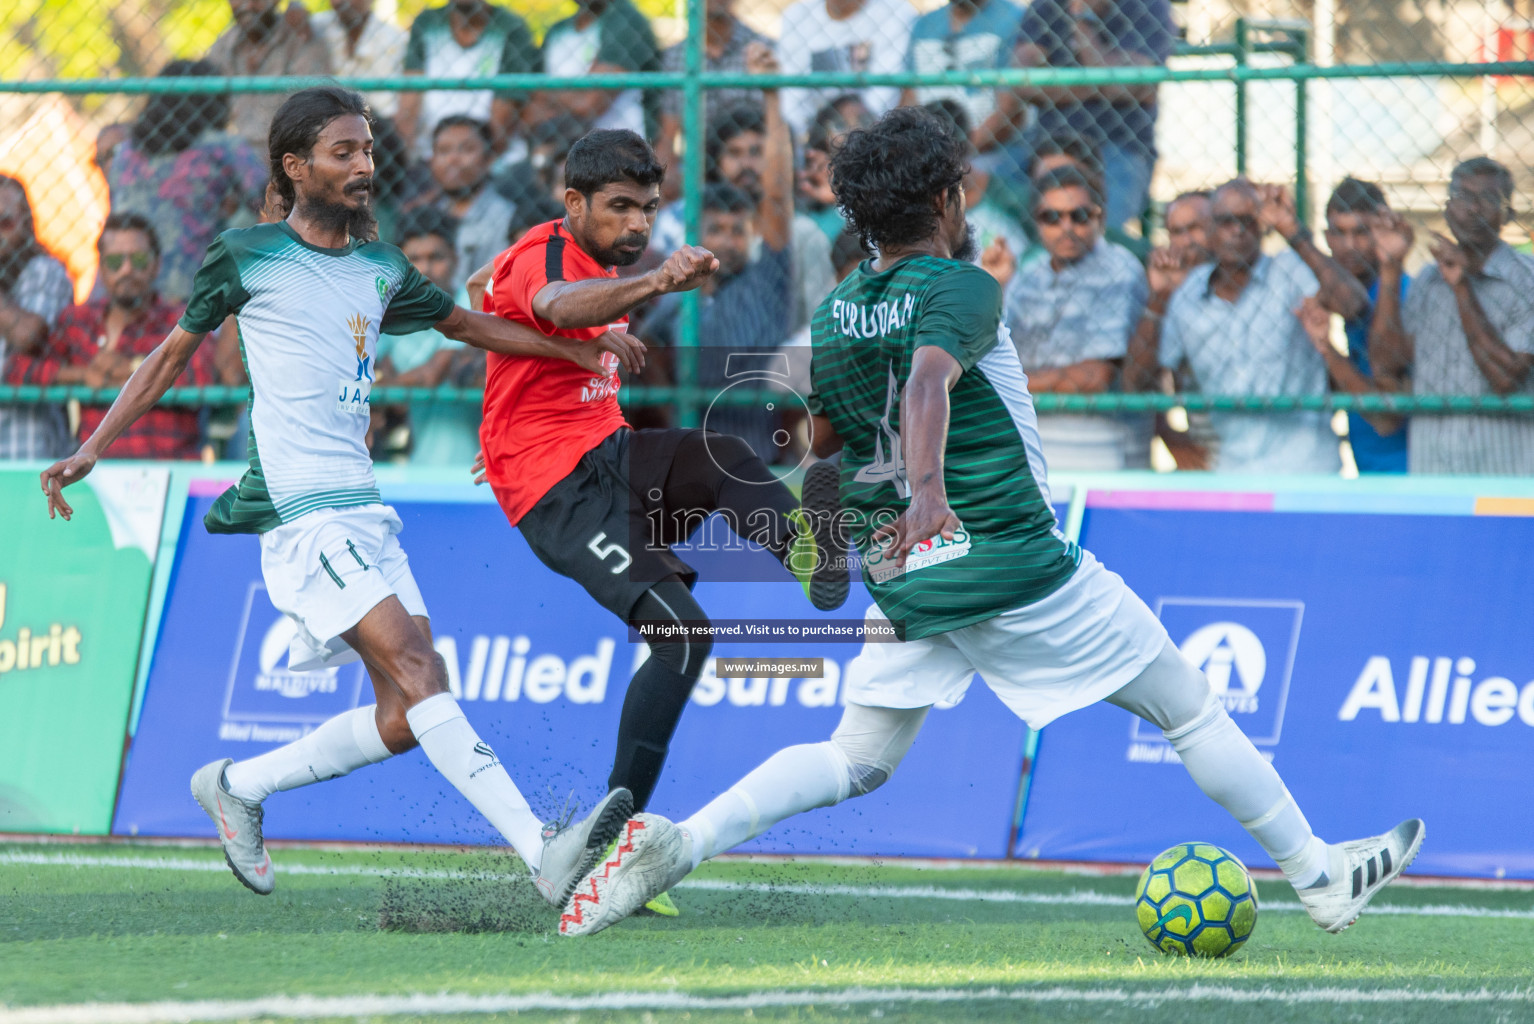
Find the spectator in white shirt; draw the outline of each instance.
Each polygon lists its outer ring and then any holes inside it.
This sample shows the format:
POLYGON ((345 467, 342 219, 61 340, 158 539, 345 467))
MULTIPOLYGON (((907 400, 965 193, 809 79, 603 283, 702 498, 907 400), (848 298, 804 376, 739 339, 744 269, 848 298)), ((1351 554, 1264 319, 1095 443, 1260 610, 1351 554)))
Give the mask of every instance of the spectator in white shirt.
MULTIPOLYGON (((783 73, 838 72, 897 73, 903 71, 915 9, 905 0, 801 0, 784 10, 778 49, 783 73)), ((850 89, 784 89, 785 117, 797 137, 803 139, 817 110, 850 89)), ((870 111, 879 116, 899 103, 898 87, 872 87, 858 92, 870 111)))
MULTIPOLYGON (((402 72, 407 42, 406 32, 373 14, 374 0, 331 0, 331 10, 315 14, 312 22, 314 30, 329 51, 331 71, 338 77, 373 77, 398 76, 402 72)), ((370 91, 364 94, 373 112, 392 119, 398 111, 398 94, 390 91, 370 91)))
MULTIPOLYGON (((1308 230, 1298 221, 1289 194, 1280 186, 1256 186, 1240 178, 1215 190, 1212 205, 1214 263, 1194 267, 1168 302, 1158 353, 1138 344, 1132 351, 1129 377, 1141 389, 1155 388, 1158 364, 1191 377, 1196 390, 1209 394, 1280 397, 1327 394, 1327 370, 1297 314, 1306 297, 1315 296, 1324 308, 1345 317, 1357 316, 1367 308, 1368 296, 1357 278, 1315 247, 1308 230), (1290 247, 1272 258, 1261 253, 1262 235, 1270 228, 1282 235, 1290 247)), ((1339 442, 1324 411, 1218 413, 1211 417, 1218 444, 1212 468, 1227 472, 1335 473, 1341 468, 1339 442)))

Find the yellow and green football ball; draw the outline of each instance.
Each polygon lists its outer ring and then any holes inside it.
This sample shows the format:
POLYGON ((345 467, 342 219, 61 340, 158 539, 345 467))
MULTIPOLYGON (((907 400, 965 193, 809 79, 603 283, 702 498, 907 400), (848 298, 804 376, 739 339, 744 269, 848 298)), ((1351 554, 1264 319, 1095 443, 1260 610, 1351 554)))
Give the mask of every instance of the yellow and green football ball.
POLYGON ((1226 957, 1240 948, 1251 935, 1257 919, 1257 897, 1251 876, 1239 859, 1224 849, 1205 843, 1182 843, 1167 850, 1155 858, 1140 876, 1135 898, 1135 911, 1138 924, 1151 944, 1163 952, 1185 956, 1226 957))

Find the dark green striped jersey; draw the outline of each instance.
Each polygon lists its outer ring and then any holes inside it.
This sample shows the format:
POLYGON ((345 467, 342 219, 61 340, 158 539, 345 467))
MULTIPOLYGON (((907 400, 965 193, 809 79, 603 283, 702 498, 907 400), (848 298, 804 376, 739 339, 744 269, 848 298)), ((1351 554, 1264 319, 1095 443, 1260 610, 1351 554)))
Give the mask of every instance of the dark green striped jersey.
POLYGON ((338 250, 306 244, 286 222, 223 232, 210 247, 179 325, 193 334, 214 330, 233 313, 251 386, 249 468, 239 483, 219 498, 204 520, 211 533, 263 532, 319 509, 377 503, 380 499, 365 438, 369 423, 373 360, 379 331, 404 334, 436 324, 453 312, 453 300, 415 270, 398 247, 379 242, 352 242, 338 250))
POLYGON ((1075 571, 1081 553, 1059 533, 1047 488, 1045 466, 1026 378, 1001 317, 1001 288, 987 272, 967 262, 915 255, 880 273, 865 261, 819 306, 812 325, 812 411, 825 415, 844 442, 840 501, 851 514, 868 590, 905 640, 961 628, 1050 595, 1075 571), (951 543, 936 537, 912 550, 904 567, 896 567, 871 541, 871 532, 906 509, 910 495, 901 446, 901 396, 917 347, 936 346, 957 359, 964 371, 950 394, 951 413, 943 467, 947 496, 963 527, 951 543))

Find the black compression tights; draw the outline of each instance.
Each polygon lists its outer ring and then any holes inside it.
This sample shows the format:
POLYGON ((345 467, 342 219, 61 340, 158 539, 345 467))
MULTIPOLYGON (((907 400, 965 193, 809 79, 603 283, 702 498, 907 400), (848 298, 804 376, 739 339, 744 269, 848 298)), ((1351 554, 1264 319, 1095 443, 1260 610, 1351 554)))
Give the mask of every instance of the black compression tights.
MULTIPOLYGON (((711 655, 712 643, 708 638, 686 637, 674 640, 650 640, 650 656, 630 680, 620 718, 616 753, 608 788, 624 786, 633 793, 636 811, 644 809, 656 786, 671 740, 694 685, 711 655)), ((628 621, 704 623, 708 619, 684 583, 672 576, 653 585, 637 602, 628 621)))
POLYGON ((688 435, 679 444, 664 486, 664 506, 671 512, 665 535, 666 543, 680 543, 710 512, 721 512, 735 534, 765 546, 781 560, 786 557, 793 530, 786 517, 800 506, 798 501, 745 441, 735 436, 698 430, 688 435))

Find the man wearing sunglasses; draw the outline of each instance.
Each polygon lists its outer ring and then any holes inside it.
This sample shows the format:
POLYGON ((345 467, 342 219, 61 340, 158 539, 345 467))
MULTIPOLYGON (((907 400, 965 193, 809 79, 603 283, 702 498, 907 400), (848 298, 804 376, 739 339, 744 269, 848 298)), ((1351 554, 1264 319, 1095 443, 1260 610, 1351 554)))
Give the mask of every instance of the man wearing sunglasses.
MULTIPOLYGON (((1005 293, 1006 320, 1033 393, 1101 393, 1116 387, 1131 333, 1146 301, 1146 275, 1133 254, 1103 239, 1104 199, 1097 185, 1073 165, 1046 172, 1035 184, 1034 218, 1040 242, 1049 257, 1028 261, 1010 282, 1005 293)), ((1048 413, 1038 415, 1039 433, 1050 469, 1084 471, 1147 468, 1152 419, 1149 415, 1127 416, 1048 413)))
MULTIPOLYGON (((1435 260, 1412 281, 1404 303, 1398 298, 1403 262, 1412 244, 1411 230, 1401 221, 1383 221, 1374 228, 1381 250, 1380 297, 1368 353, 1378 378, 1418 394, 1497 395, 1534 393, 1534 259, 1517 252, 1500 239, 1501 229, 1511 217, 1512 177, 1505 166, 1482 156, 1459 164, 1452 172, 1445 218, 1454 241, 1435 233, 1429 250, 1435 260)), ((1534 474, 1534 419, 1528 415, 1412 416, 1408 429, 1408 469, 1410 473, 1534 474)))
MULTIPOLYGON (((1137 344, 1127 375, 1136 388, 1155 389, 1161 366, 1174 371, 1192 388, 1208 394, 1277 397, 1327 394, 1327 368, 1296 312, 1312 295, 1324 309, 1350 319, 1366 314, 1369 296, 1359 279, 1318 248, 1296 214, 1292 200, 1284 188, 1237 179, 1217 188, 1211 201, 1214 263, 1193 267, 1166 307, 1158 350, 1137 344), (1271 229, 1288 242, 1288 249, 1271 258, 1262 252, 1263 235, 1271 229)), ((1341 468, 1340 443, 1323 411, 1293 412, 1219 412, 1210 414, 1216 441, 1212 468, 1222 472, 1336 474, 1341 468)))
MULTIPOLYGON (((147 355, 170 333, 182 312, 182 306, 162 301, 153 288, 160 268, 159 240, 149 221, 135 212, 109 215, 98 241, 101 280, 106 296, 68 309, 60 315, 43 355, 17 368, 27 384, 79 384, 98 389, 117 388, 124 384, 147 355)), ((192 406, 154 408, 124 431, 103 454, 110 458, 165 459, 198 459, 201 437, 198 410, 192 406)), ((177 381, 177 386, 201 386, 215 383, 212 349, 200 348, 177 381)), ((104 418, 107 406, 86 404, 81 408, 78 441, 87 441, 104 418)))

